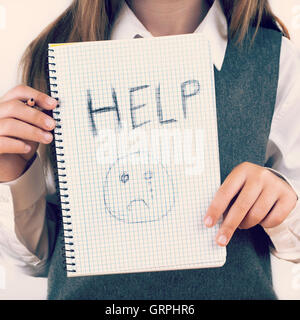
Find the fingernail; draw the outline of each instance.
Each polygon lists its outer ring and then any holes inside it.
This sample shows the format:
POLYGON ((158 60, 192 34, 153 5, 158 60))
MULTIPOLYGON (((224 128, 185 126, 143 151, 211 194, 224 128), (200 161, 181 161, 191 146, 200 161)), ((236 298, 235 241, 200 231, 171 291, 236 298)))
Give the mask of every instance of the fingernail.
POLYGON ((57 100, 51 97, 48 97, 46 102, 48 102, 46 103, 50 106, 56 106, 57 104, 57 100))
POLYGON ((52 135, 49 133, 45 133, 44 136, 45 142, 51 142, 52 140, 52 135))
POLYGON ((45 118, 45 124, 48 128, 52 128, 55 127, 55 121, 51 119, 47 118, 46 120, 45 118))
POLYGON ((228 241, 226 236, 224 235, 220 235, 217 240, 220 245, 224 246, 227 244, 227 240, 228 241))
POLYGON ((31 146, 29 145, 25 145, 24 151, 26 152, 24 153, 29 153, 31 150, 31 146))
POLYGON ((207 227, 211 227, 213 223, 212 218, 209 216, 205 218, 204 222, 207 227))

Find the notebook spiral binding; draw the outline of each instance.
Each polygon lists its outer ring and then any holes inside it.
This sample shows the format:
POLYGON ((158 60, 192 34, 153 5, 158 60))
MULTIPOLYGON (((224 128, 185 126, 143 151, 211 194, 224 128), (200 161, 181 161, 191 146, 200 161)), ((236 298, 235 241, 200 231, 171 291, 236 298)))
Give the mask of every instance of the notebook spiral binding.
MULTIPOLYGON (((63 243, 62 254, 65 259, 65 268, 67 272, 76 272, 75 252, 74 248, 72 224, 69 204, 68 183, 67 179, 64 157, 63 134, 61 130, 60 105, 57 105, 56 109, 53 112, 53 117, 57 124, 55 130, 54 129, 55 140, 54 140, 56 157, 57 167, 56 174, 57 172, 56 182, 58 186, 58 198, 60 199, 62 215, 63 232, 64 238, 63 243)), ((48 60, 49 80, 50 92, 52 97, 58 100, 59 94, 57 89, 58 87, 57 83, 55 58, 53 55, 54 49, 48 48, 48 60)))

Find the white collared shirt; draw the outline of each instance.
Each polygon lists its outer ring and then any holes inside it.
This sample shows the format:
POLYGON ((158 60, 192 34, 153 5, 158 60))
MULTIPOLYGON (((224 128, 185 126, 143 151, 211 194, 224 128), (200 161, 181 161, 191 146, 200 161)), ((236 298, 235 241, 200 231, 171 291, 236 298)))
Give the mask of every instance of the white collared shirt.
MULTIPOLYGON (((45 195, 54 193, 54 183, 51 171, 45 176, 41 159, 38 156, 32 165, 23 176, 16 180, 6 184, 0 184, 0 243, 23 271, 33 275, 41 275, 44 271, 48 254, 48 233, 56 232, 53 227, 47 220, 45 212, 45 195)), ((300 194, 300 127, 299 123, 300 107, 300 91, 298 87, 300 76, 300 63, 299 54, 296 48, 290 40, 283 38, 280 61, 279 79, 276 102, 266 154, 266 161, 272 157, 273 161, 272 169, 289 182, 299 196, 300 194)), ((298 200, 297 206, 282 224, 274 228, 265 229, 274 244, 273 254, 279 258, 294 261, 300 261, 300 205, 298 200)), ((228 27, 227 22, 221 7, 219 0, 216 0, 210 9, 205 18, 195 31, 204 34, 211 43, 213 62, 217 69, 221 70, 227 46, 228 27)), ((132 39, 138 35, 142 37, 153 37, 150 33, 137 18, 130 8, 125 3, 121 10, 113 27, 110 40, 123 39, 132 39)))

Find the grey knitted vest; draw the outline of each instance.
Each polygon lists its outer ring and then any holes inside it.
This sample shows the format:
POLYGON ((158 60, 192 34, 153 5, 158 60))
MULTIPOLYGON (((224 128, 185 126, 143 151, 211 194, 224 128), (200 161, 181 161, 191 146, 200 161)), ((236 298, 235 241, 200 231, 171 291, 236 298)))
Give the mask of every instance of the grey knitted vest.
MULTIPOLYGON (((64 267, 62 227, 59 223, 56 244, 51 261, 48 278, 48 299, 57 299, 174 299, 277 299, 272 287, 269 251, 270 240, 259 225, 248 230, 237 230, 227 248, 227 260, 225 265, 220 268, 155 272, 67 278, 64 267)), ((243 47, 239 48, 229 41, 222 70, 215 73, 221 177, 222 182, 235 166, 242 162, 248 161, 263 166, 265 162, 266 147, 273 115, 277 89, 281 43, 282 36, 279 32, 264 28, 260 28, 254 43, 250 47, 250 39, 245 40, 243 47)), ((60 211, 49 204, 48 209, 60 211)))

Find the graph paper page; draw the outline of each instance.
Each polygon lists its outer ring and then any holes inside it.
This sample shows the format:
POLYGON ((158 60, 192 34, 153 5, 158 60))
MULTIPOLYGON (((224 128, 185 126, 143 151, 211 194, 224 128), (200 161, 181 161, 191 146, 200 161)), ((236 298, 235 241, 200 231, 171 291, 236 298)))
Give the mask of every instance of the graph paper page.
POLYGON ((59 98, 59 127, 55 130, 58 150, 63 153, 63 173, 60 177, 60 187, 66 191, 61 199, 68 208, 68 235, 72 240, 73 272, 68 272, 68 276, 123 273, 223 266, 227 250, 216 245, 215 238, 219 225, 209 229, 204 226, 203 217, 220 183, 217 125, 213 65, 208 41, 201 34, 192 34, 145 39, 120 40, 78 43, 62 45, 50 45, 49 64, 52 69, 51 80, 54 96, 59 98))

